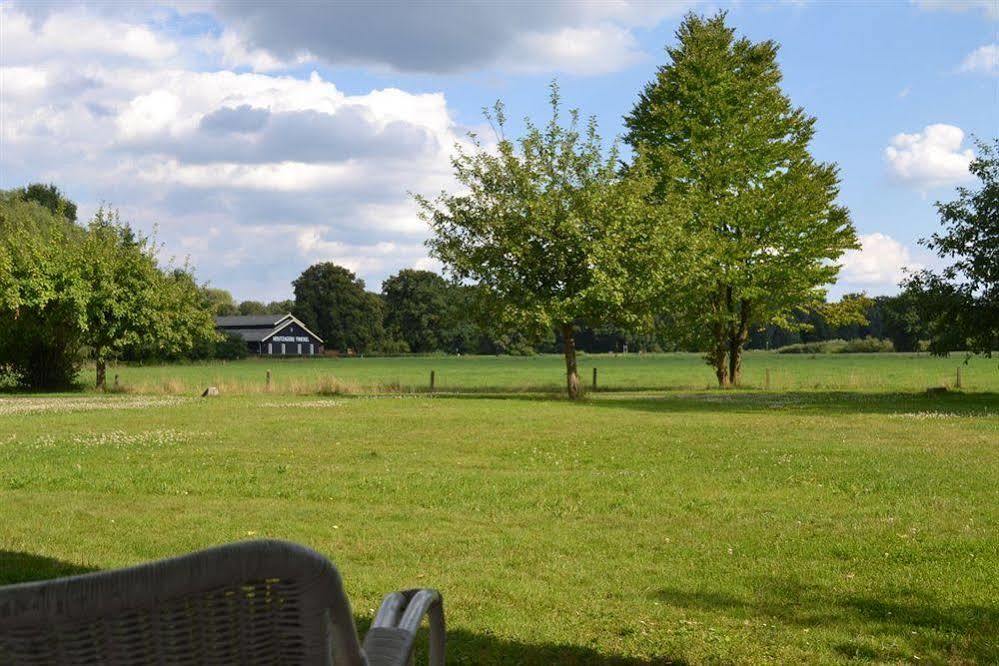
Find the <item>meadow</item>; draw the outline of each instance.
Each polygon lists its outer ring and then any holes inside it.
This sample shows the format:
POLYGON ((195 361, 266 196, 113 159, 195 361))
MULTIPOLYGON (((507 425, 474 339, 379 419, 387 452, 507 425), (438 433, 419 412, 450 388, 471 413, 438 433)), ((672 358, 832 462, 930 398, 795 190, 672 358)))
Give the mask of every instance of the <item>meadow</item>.
MULTIPOLYGON (((117 374, 123 390, 140 393, 187 394, 213 384, 226 393, 258 393, 267 391, 266 374, 271 371, 273 392, 305 394, 324 393, 419 392, 429 390, 430 371, 435 371, 435 388, 442 392, 556 392, 564 389, 564 360, 558 355, 483 357, 485 356, 422 356, 367 358, 315 358, 309 359, 253 358, 241 361, 149 366, 123 365, 109 370, 109 381, 117 374)), ((744 386, 764 389, 768 369, 771 390, 797 390, 921 391, 929 387, 954 387, 958 367, 962 370, 962 389, 999 392, 999 362, 975 357, 965 366, 963 355, 941 358, 919 353, 786 355, 759 351, 746 353, 744 386)), ((714 374, 697 353, 616 354, 580 355, 580 376, 586 388, 592 386, 592 368, 597 368, 599 391, 697 390, 714 388, 714 374)), ((87 369, 80 378, 85 385, 93 382, 93 369, 87 369)))
POLYGON ((925 388, 952 382, 959 360, 898 355, 806 358, 757 354, 747 361, 748 382, 760 383, 766 366, 776 376, 809 377, 779 390, 706 391, 711 374, 694 356, 588 357, 611 387, 575 404, 554 395, 524 392, 524 386, 560 387, 558 358, 435 358, 243 362, 217 366, 120 367, 121 383, 135 394, 0 395, 0 584, 119 566, 239 539, 273 537, 309 544, 340 566, 360 625, 370 620, 382 594, 393 589, 432 585, 443 590, 449 626, 449 663, 996 663, 999 659, 999 375, 994 361, 975 361, 964 369, 963 390, 927 395, 925 388), (383 384, 418 388, 433 367, 440 385, 469 392, 299 395, 328 372, 355 386, 383 384), (193 397, 209 381, 227 387, 220 398, 193 397), (253 388, 267 367, 275 374, 270 395, 253 388), (624 390, 629 387, 674 386, 672 391, 624 390), (483 386, 509 389, 504 393, 475 393, 483 386))

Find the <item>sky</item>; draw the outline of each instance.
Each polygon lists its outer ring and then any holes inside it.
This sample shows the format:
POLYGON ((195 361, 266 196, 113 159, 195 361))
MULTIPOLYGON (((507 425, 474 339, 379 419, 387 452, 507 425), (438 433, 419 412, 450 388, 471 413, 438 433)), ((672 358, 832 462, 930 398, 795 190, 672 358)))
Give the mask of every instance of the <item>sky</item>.
POLYGON ((939 230, 934 201, 953 199, 955 187, 971 184, 967 166, 975 153, 973 138, 999 137, 999 0, 712 2, 563 1, 449 2, 226 2, 96 2, 0 0, 0 189, 52 181, 79 204, 84 221, 102 203, 119 208, 123 219, 157 237, 164 261, 191 262, 199 279, 243 299, 276 300, 292 297, 291 281, 312 263, 331 260, 354 271, 376 292, 385 278, 404 268, 441 269, 425 250, 426 229, 410 196, 456 188, 449 162, 456 145, 467 145, 469 131, 490 137, 481 110, 502 98, 516 132, 522 118, 545 119, 549 81, 558 79, 566 105, 596 117, 608 141, 623 132, 623 117, 662 63, 684 13, 727 10, 729 23, 752 41, 776 40, 787 95, 818 120, 812 154, 841 168, 841 203, 848 207, 864 248, 846 253, 830 297, 863 290, 872 295, 895 293, 905 270, 939 265, 917 241, 939 230))

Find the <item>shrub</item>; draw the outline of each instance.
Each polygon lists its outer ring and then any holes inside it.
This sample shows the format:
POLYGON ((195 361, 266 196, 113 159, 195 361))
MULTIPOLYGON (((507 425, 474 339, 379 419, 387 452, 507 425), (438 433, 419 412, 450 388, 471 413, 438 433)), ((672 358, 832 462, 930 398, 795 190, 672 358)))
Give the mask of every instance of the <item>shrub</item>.
POLYGON ((246 342, 240 337, 230 332, 226 332, 223 338, 215 343, 214 354, 214 358, 226 360, 237 360, 246 358, 248 355, 248 350, 246 342))
POLYGON ((777 353, 790 354, 820 354, 843 353, 873 353, 894 352, 894 346, 891 340, 884 340, 868 336, 867 338, 849 340, 835 339, 816 342, 800 343, 783 346, 777 349, 777 353))
POLYGON ((869 336, 864 338, 851 340, 847 342, 843 351, 849 353, 873 353, 894 352, 894 343, 890 340, 883 340, 869 336))

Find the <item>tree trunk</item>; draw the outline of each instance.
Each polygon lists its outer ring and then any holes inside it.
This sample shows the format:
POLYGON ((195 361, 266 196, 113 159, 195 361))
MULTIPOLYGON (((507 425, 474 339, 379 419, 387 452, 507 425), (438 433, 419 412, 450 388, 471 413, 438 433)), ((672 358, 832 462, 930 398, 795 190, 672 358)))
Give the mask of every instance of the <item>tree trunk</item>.
POLYGON ((743 352, 743 347, 748 339, 751 310, 751 303, 743 298, 740 303, 739 318, 738 324, 734 327, 729 339, 729 380, 733 386, 739 386, 741 382, 741 367, 743 352))
POLYGON ((571 400, 577 400, 580 396, 580 382, 578 371, 575 345, 573 335, 573 326, 570 324, 562 324, 562 331, 566 369, 567 390, 568 396, 571 400))
POLYGON ((709 362, 715 370, 719 388, 728 388, 730 379, 729 370, 727 363, 728 345, 728 332, 725 320, 720 316, 724 313, 726 317, 730 307, 731 295, 731 287, 723 287, 719 285, 718 300, 713 307, 715 318, 712 328, 713 346, 707 357, 709 362))
POLYGON ((719 388, 727 388, 729 385, 729 381, 726 346, 722 343, 716 343, 714 349, 707 354, 709 362, 715 370, 719 388))
POLYGON ((730 345, 728 361, 729 363, 729 374, 731 385, 736 387, 741 385, 742 346, 733 339, 730 345))
POLYGON ((96 361, 96 388, 103 392, 106 388, 106 363, 104 359, 99 356, 96 361))

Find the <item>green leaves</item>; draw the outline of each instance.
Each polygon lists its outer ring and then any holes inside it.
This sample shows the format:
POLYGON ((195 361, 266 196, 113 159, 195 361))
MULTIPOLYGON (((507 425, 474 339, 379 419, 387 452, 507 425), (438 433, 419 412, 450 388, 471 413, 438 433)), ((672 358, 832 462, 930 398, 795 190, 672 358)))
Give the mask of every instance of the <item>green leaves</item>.
POLYGON ((424 217, 435 234, 428 244, 432 254, 443 262, 451 277, 476 283, 489 295, 495 315, 519 329, 540 334, 567 323, 584 321, 593 325, 637 319, 631 306, 642 289, 643 272, 637 270, 644 244, 654 241, 649 216, 653 211, 643 202, 652 185, 651 179, 627 178, 618 173, 619 155, 616 144, 606 149, 593 119, 583 122, 575 109, 563 120, 557 84, 551 85, 551 118, 542 128, 527 120, 525 134, 514 141, 505 137, 505 111, 499 102, 487 116, 498 136, 495 144, 487 147, 476 139, 472 153, 459 153, 454 160, 455 174, 463 189, 460 194, 443 193, 433 201, 417 196, 424 217))
POLYGON ((65 205, 53 211, 17 192, 0 194, 0 319, 9 324, 0 328, 0 371, 5 367, 19 382, 38 388, 64 387, 74 382, 82 348, 87 347, 100 363, 129 349, 142 348, 173 355, 191 348, 196 340, 215 339, 214 324, 188 266, 159 268, 152 242, 120 221, 116 211, 101 208, 85 230, 64 216, 65 205))
POLYGON ((295 315, 322 338, 327 349, 366 351, 378 344, 383 336, 382 322, 383 306, 379 296, 364 291, 364 282, 347 269, 329 262, 323 262, 309 267, 293 282, 295 297, 295 315))
POLYGON ((770 41, 755 43, 737 38, 721 13, 709 18, 689 14, 677 32, 678 45, 668 49, 670 60, 646 87, 626 121, 629 145, 645 160, 655 180, 654 199, 658 205, 669 205, 676 214, 665 216, 661 233, 685 239, 681 246, 666 244, 663 302, 676 336, 713 351, 710 362, 717 365, 732 356, 735 367, 749 328, 782 321, 793 311, 823 301, 823 286, 834 281, 838 268, 835 262, 846 249, 857 247, 855 232, 846 209, 836 204, 838 177, 835 165, 814 162, 809 151, 815 120, 793 105, 780 89, 781 74, 776 61, 777 45, 770 41))
POLYGON ((958 197, 952 202, 936 204, 945 231, 922 242, 942 258, 954 261, 938 274, 926 271, 911 276, 905 285, 908 295, 914 299, 930 333, 931 350, 939 355, 954 350, 965 350, 990 356, 999 346, 999 139, 994 139, 991 146, 983 142, 978 142, 979 156, 970 164, 970 172, 980 180, 979 189, 958 188, 958 197))

